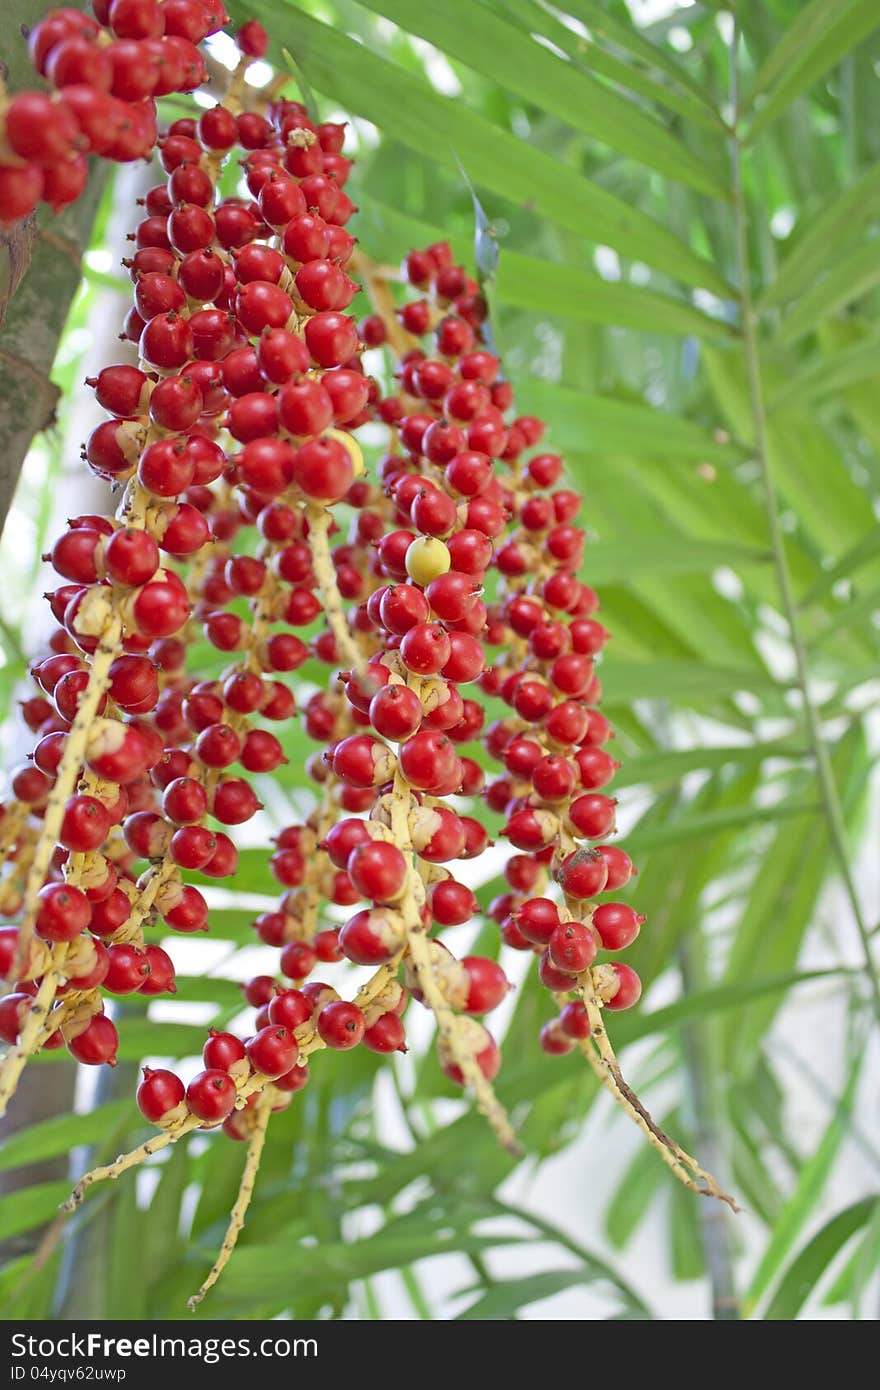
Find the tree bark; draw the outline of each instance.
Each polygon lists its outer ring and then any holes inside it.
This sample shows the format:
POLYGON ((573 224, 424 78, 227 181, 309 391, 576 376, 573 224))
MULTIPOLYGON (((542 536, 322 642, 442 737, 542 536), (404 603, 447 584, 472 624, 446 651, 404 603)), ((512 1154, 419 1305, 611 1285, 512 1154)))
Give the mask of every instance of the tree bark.
MULTIPOLYGON (((81 260, 108 175, 107 165, 93 160, 88 187, 76 202, 56 217, 45 207, 23 227, 16 228, 0 242, 0 415, 0 528, 4 523, 23 462, 34 435, 53 424, 58 391, 49 378, 57 347, 72 300, 80 282, 81 260)), ((29 60, 24 32, 45 14, 45 0, 6 0, 3 19, 9 37, 6 80, 11 91, 39 83, 29 60)), ((85 8, 84 0, 76 0, 77 8, 85 8)))

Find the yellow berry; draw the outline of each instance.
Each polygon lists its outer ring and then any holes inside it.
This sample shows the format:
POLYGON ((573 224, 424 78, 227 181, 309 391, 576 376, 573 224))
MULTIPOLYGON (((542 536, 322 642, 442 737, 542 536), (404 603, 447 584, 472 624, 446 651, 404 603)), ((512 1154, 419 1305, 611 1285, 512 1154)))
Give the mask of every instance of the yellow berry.
POLYGON ((445 543, 436 537, 423 536, 413 540, 409 546, 405 558, 406 572, 415 584, 425 587, 433 580, 451 569, 451 555, 445 543))

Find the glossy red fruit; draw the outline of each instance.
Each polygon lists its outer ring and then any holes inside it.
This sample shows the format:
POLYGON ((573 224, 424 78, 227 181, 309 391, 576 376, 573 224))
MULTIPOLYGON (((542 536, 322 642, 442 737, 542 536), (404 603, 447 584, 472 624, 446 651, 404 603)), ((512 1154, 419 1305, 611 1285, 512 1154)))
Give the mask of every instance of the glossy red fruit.
POLYGON ((559 913, 556 904, 547 898, 539 897, 529 899, 522 903, 513 915, 516 925, 529 942, 535 944, 545 946, 554 930, 559 924, 559 913))
POLYGON ((108 969, 104 981, 104 988, 110 992, 125 995, 139 991, 150 975, 150 964, 146 953, 130 943, 120 942, 108 946, 108 969))
POLYGON ((381 1054, 388 1054, 396 1051, 407 1052, 405 1028, 399 1016, 392 1012, 385 1012, 370 1027, 366 1028, 363 1037, 364 1046, 369 1050, 381 1054))
POLYGON ((405 925, 400 914, 386 908, 375 908, 358 912, 345 923, 339 934, 339 946, 345 957, 358 965, 379 965, 389 960, 405 943, 405 925))
POLYGON ((608 878, 608 870, 605 860, 600 850, 583 847, 566 857, 556 872, 556 878, 566 895, 581 901, 594 897, 605 889, 608 878))
POLYGON ((233 1111, 236 1098, 236 1090, 235 1085, 228 1073, 217 1068, 210 1068, 197 1074, 186 1087, 186 1100, 190 1110, 197 1118, 209 1125, 219 1124, 233 1111))
POLYGON ((94 1015, 85 1030, 67 1043, 68 1050, 75 1060, 86 1065, 115 1064, 119 1039, 115 1025, 104 1013, 94 1015))
POLYGON ((351 853, 346 865, 347 871, 359 895, 375 901, 387 902, 396 900, 403 891, 407 876, 407 864, 405 856, 395 845, 379 840, 357 845, 351 853))
POLYGON ((68 799, 65 807, 59 839, 66 848, 75 853, 83 853, 100 848, 108 834, 112 823, 110 815, 104 804, 96 798, 88 795, 76 795, 68 799))
POLYGON ((149 967, 149 973, 140 988, 140 994, 153 996, 166 993, 176 993, 174 965, 169 955, 159 946, 149 944, 144 948, 149 967))
POLYGON ((26 91, 12 97, 5 112, 5 135, 9 146, 20 159, 48 168, 69 160, 82 148, 84 141, 72 112, 64 103, 38 91, 26 91))
POLYGON ((605 1007, 613 1011, 619 1011, 627 1009, 637 1003, 641 995, 642 987, 640 977, 630 966, 617 962, 613 962, 612 967, 617 977, 618 984, 617 991, 606 1003, 605 1007))
POLYGON ((305 339, 313 360, 321 367, 328 368, 341 365, 354 355, 358 346, 357 329, 354 320, 336 311, 317 312, 306 322, 305 339))
POLYGON ((468 956, 462 959, 461 963, 468 976, 468 995, 464 1006, 467 1013, 475 1014, 485 1013, 497 1007, 507 995, 510 985, 503 969, 497 962, 486 957, 468 956))
POLYGON ((645 919, 626 903, 604 903, 594 908, 592 916, 592 925, 600 936, 603 949, 614 951, 622 950, 632 944, 639 934, 640 928, 645 919))
POLYGON ((604 891, 614 891, 625 886, 637 872, 629 855, 617 846, 602 845, 597 848, 606 868, 607 876, 604 891))
POLYGON ((0 998, 0 1040, 13 1046, 18 1040, 20 1032, 25 1023, 30 1008, 33 1001, 33 995, 21 991, 16 991, 0 998))
POLYGON ((597 953, 597 947, 594 935, 586 924, 579 922, 565 922, 558 925, 552 932, 548 942, 549 959, 556 968, 569 974, 579 974, 591 965, 597 953))
POLYGON ((323 437, 302 445, 296 452, 293 465, 293 480, 308 499, 328 503, 339 501, 348 491, 354 476, 352 457, 338 440, 323 437))
POLYGON ((279 968, 286 977, 293 980, 303 980, 311 973, 317 962, 317 956, 314 950, 308 943, 296 941, 288 942, 282 951, 279 961, 279 968))
POLYGON ((416 733, 422 723, 423 713, 421 701, 414 691, 405 686, 389 684, 375 694, 369 705, 370 721, 377 733, 396 742, 404 740, 416 733))
POLYGON ((286 1027, 291 1033, 310 1019, 312 1014, 312 1007, 306 995, 297 989, 286 989, 275 994, 268 1005, 270 1021, 273 1025, 286 1027))
POLYGON ((563 1032, 570 1038, 576 1040, 581 1040, 590 1036, 591 1027, 588 1014, 584 1005, 579 999, 566 1004, 560 1013, 558 1023, 563 1032))
POLYGON ((539 961, 539 978, 544 988, 555 993, 565 993, 575 989, 577 984, 576 976, 555 966, 549 956, 549 951, 544 951, 541 955, 539 961))
POLYGON ((203 1059, 207 1068, 227 1071, 236 1063, 244 1059, 246 1055, 245 1045, 234 1034, 210 1029, 208 1038, 203 1049, 203 1059))
POLYGON ((472 890, 451 878, 432 885, 429 891, 428 900, 434 920, 442 926, 460 925, 469 920, 478 912, 479 906, 472 890))
POLYGON ((298 1045, 291 1031, 283 1025, 272 1024, 257 1032, 246 1045, 246 1053, 254 1071, 261 1073, 273 1079, 289 1071, 294 1065, 298 1056, 298 1045))
POLYGON ((152 1069, 146 1066, 143 1070, 143 1078, 137 1089, 136 1096, 138 1107, 146 1119, 154 1124, 160 1123, 167 1114, 181 1104, 185 1096, 185 1088, 183 1082, 175 1073, 165 1069, 152 1069))
POLYGON ((54 942, 70 942, 88 927, 92 915, 92 908, 82 890, 72 885, 58 883, 45 885, 39 892, 35 931, 44 940, 54 942))
POLYGON ((135 587, 145 584, 155 573, 159 566, 159 550, 155 541, 149 533, 139 528, 125 527, 115 532, 106 543, 103 554, 103 561, 109 577, 118 583, 135 587))
POLYGON ((363 1013, 355 1004, 342 1000, 338 1000, 325 1005, 318 1014, 317 1025, 319 1034, 326 1045, 337 1050, 348 1050, 358 1045, 364 1036, 365 1028, 365 1021, 363 1013))

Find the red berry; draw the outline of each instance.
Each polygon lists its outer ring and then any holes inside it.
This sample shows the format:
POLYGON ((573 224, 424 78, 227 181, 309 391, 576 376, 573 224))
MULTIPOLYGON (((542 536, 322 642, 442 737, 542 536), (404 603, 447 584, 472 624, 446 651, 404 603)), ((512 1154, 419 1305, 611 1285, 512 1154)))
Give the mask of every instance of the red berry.
POLYGON ((498 963, 486 957, 474 956, 467 956, 460 961, 468 976, 468 994, 464 1008, 468 1013, 477 1014, 490 1011, 499 1005, 506 996, 510 986, 503 969, 498 963))
POLYGON ((246 1045, 247 1055, 253 1069, 271 1078, 283 1075, 293 1067, 298 1057, 298 1045, 291 1031, 285 1026, 274 1024, 260 1030, 246 1045))
POLYGON ((594 908, 592 916, 592 925, 599 934, 603 949, 614 951, 622 950, 629 946, 637 937, 644 918, 628 905, 621 903, 605 903, 594 908))
POLYGON ((559 914, 555 903, 545 897, 530 898, 521 904, 514 914, 516 925, 529 942, 539 945, 546 945, 553 931, 559 924, 559 914))
POLYGON ((129 994, 139 991, 150 975, 150 964, 146 953, 129 943, 121 942, 109 945, 108 954, 108 969, 103 984, 110 993, 129 994))
POLYGON ((5 112, 5 133, 9 146, 20 159, 43 166, 55 166, 70 159, 85 144, 73 114, 64 102, 37 91, 24 91, 12 98, 5 112))
POLYGON ((0 1040, 13 1046, 18 1040, 20 1032, 24 1025, 34 997, 27 993, 19 991, 3 996, 0 1000, 0 1040))
POLYGON ((326 1045, 338 1050, 347 1050, 356 1046, 361 1042, 365 1031, 365 1020, 362 1011, 355 1005, 346 1001, 338 1000, 325 1005, 318 1014, 317 1025, 319 1034, 326 1045))
POLYGON ((127 527, 119 530, 107 541, 103 556, 104 565, 110 578, 119 583, 135 587, 145 584, 155 573, 159 566, 159 550, 157 544, 147 532, 139 528, 127 527))
POLYGON ((354 885, 360 896, 377 901, 386 902, 396 900, 403 891, 407 876, 407 864, 405 856, 395 845, 377 840, 357 845, 350 854, 346 867, 354 885))
POLYGON ((118 1034, 114 1024, 104 1013, 94 1015, 85 1030, 67 1043, 68 1050, 75 1060, 86 1065, 115 1064, 118 1045, 118 1034))
POLYGON ((317 956, 313 948, 305 942, 292 941, 287 944, 282 951, 279 962, 280 970, 287 978, 297 980, 305 979, 314 968, 317 961, 317 956))
POLYGON ((235 36, 235 41, 243 53, 250 57, 261 58, 265 56, 268 48, 268 36, 263 26, 257 20, 250 20, 239 29, 235 36))
POLYGON ((302 445, 296 452, 293 464, 293 480, 308 499, 329 503, 339 501, 348 491, 354 476, 352 457, 338 440, 323 437, 302 445))
POLYGON ((312 1007, 306 995, 295 989, 285 989, 274 995, 268 1005, 271 1024, 283 1026, 291 1032, 309 1020, 312 1014, 312 1007))
POLYGON ((140 988, 140 993, 144 995, 156 995, 167 992, 175 993, 175 974, 173 962, 169 956, 161 947, 151 944, 145 947, 145 953, 149 967, 149 973, 140 988))
POLYGON ((103 803, 94 797, 86 795, 76 795, 68 799, 65 807, 59 839, 65 847, 75 853, 83 853, 100 848, 107 836, 112 824, 110 815, 103 803))
POLYGON ((38 894, 38 907, 35 925, 36 932, 44 940, 54 942, 70 942, 89 926, 92 915, 92 908, 82 890, 72 885, 57 883, 45 885, 38 894))
POLYGON ((169 852, 175 864, 187 870, 198 870, 203 868, 210 860, 216 848, 215 836, 207 828, 196 825, 187 825, 175 831, 170 841, 169 852))
POLYGON ((381 1054, 387 1054, 397 1051, 406 1052, 406 1038, 404 1026, 397 1014, 390 1012, 385 1012, 372 1025, 365 1030, 363 1037, 364 1046, 371 1051, 381 1054))
POLYGON ((344 955, 355 964, 376 965, 385 963, 401 948, 405 941, 406 927, 399 914, 386 908, 376 908, 355 913, 342 928, 339 937, 339 945, 344 955))
POLYGON ((586 1008, 580 1000, 574 1000, 565 1005, 560 1014, 558 1022, 561 1029, 568 1037, 577 1040, 585 1039, 590 1036, 591 1027, 586 1008))
POLYGON ((556 877, 566 895, 578 900, 585 900, 595 896, 605 889, 608 878, 608 869, 601 850, 584 847, 570 854, 562 863, 556 873, 556 877))
POLYGON ((574 1040, 565 1029, 559 1018, 544 1024, 539 1035, 540 1045, 543 1051, 552 1056, 565 1055, 573 1050, 574 1040))
POLYGON ((210 1125, 220 1124, 232 1111, 237 1097, 235 1085, 228 1073, 216 1068, 210 1068, 197 1074, 186 1088, 186 1101, 193 1114, 199 1119, 210 1125))
POLYGON ((249 783, 241 779, 229 779, 222 782, 216 787, 210 813, 223 824, 238 825, 248 820, 260 809, 261 804, 249 783))
POLYGON ((208 1039, 203 1048, 203 1059, 207 1068, 227 1071, 236 1063, 244 1059, 246 1055, 245 1045, 234 1034, 210 1029, 208 1039))
POLYGON ((641 980, 636 972, 627 965, 617 962, 613 962, 612 967, 617 977, 618 984, 616 993, 606 1003, 605 1007, 611 1010, 618 1011, 630 1008, 639 1000, 642 990, 641 980))
POLYGON ((305 328, 305 339, 313 360, 321 367, 328 368, 341 365, 354 355, 358 346, 357 329, 354 321, 345 315, 334 311, 315 313, 308 321, 305 328))
POLYGON ((630 857, 623 850, 615 846, 603 845, 598 847, 598 852, 606 865, 607 877, 604 891, 614 891, 626 885, 637 872, 630 857))
POLYGON ((558 969, 570 974, 578 974, 587 969, 595 958, 597 950, 595 938, 587 925, 580 922, 565 922, 558 925, 551 934, 548 943, 548 951, 551 962, 558 969))
POLYGON ((574 975, 555 966, 549 956, 549 951, 544 951, 541 956, 539 963, 539 978, 544 988, 555 993, 565 993, 576 988, 577 982, 574 975))
POLYGON ((418 730, 422 722, 423 711, 421 701, 415 693, 406 686, 389 684, 375 694, 369 705, 369 719, 377 733, 396 742, 406 739, 418 730))
MULTIPOLYGON (((333 420, 333 404, 329 394, 320 382, 313 380, 304 380, 285 384, 278 394, 278 412, 281 423, 291 434, 300 437, 316 435, 331 425, 333 420)), ((291 453, 290 476, 293 476, 293 454, 291 453)))
POLYGON ((578 797, 569 808, 568 814, 576 834, 591 839, 599 839, 614 831, 615 825, 616 799, 596 793, 578 797))
POLYGON ((321 846, 338 869, 345 869, 349 858, 356 846, 369 842, 371 839, 365 822, 357 819, 345 819, 338 822, 330 829, 321 846))
POLYGON ((161 1122, 162 1118, 181 1104, 185 1096, 185 1086, 176 1074, 168 1070, 144 1067, 143 1078, 137 1089, 136 1097, 138 1106, 145 1118, 153 1124, 161 1122))

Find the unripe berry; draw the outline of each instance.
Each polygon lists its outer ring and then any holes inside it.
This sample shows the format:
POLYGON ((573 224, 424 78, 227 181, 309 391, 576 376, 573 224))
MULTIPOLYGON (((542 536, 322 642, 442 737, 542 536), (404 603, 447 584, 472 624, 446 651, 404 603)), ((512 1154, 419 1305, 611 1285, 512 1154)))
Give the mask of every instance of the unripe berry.
POLYGON ((406 551, 405 560, 406 572, 415 584, 425 587, 452 568, 452 557, 449 549, 443 541, 430 536, 422 536, 412 540, 406 551))

